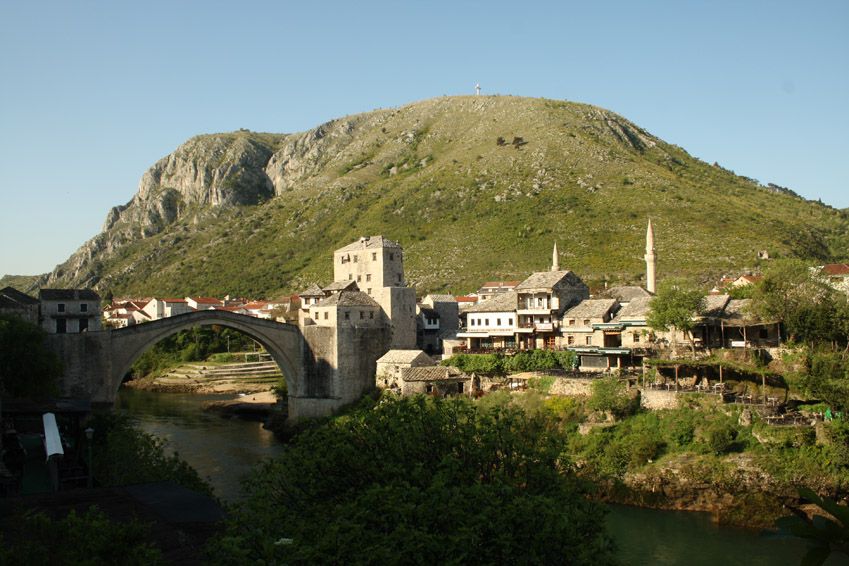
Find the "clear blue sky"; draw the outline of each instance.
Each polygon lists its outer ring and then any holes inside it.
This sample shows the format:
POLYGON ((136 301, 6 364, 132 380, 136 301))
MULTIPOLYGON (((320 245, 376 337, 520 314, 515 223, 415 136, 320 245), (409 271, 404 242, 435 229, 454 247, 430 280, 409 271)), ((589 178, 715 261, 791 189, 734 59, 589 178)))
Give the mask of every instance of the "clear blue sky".
POLYGON ((332 118, 444 95, 473 94, 477 82, 485 94, 507 94, 584 102, 610 109, 708 163, 717 162, 739 174, 791 188, 802 195, 844 209, 849 202, 849 1, 836 1, 586 2, 480 1, 426 2, 228 2, 206 1, 85 2, 0 0, 0 275, 47 273, 100 230, 109 208, 130 201, 145 170, 194 135, 240 129, 285 133, 304 131, 332 118))

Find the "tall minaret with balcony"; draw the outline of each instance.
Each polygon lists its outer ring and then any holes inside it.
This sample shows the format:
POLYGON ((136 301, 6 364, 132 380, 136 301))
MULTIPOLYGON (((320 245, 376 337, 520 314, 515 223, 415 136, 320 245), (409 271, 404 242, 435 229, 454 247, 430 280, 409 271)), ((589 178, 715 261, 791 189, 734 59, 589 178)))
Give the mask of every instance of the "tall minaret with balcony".
POLYGON ((654 236, 651 221, 649 218, 646 239, 646 252, 645 256, 646 266, 646 290, 654 294, 656 290, 656 268, 657 254, 655 250, 654 236))
POLYGON ((554 242, 553 255, 551 271, 560 271, 559 257, 557 245, 556 241, 554 242))

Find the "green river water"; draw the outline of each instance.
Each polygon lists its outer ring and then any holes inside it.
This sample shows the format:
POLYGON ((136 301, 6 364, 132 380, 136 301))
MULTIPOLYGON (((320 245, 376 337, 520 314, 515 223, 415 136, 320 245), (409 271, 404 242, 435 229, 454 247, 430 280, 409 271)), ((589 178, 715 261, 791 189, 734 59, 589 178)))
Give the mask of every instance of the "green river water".
MULTIPOLYGON (((122 388, 116 402, 116 409, 129 414, 138 427, 167 441, 169 447, 212 483, 218 496, 227 501, 236 501, 239 496, 239 485, 258 461, 281 453, 283 448, 269 431, 262 428, 259 422, 220 418, 216 413, 200 410, 201 403, 206 400, 220 400, 228 397, 146 392, 122 388)), ((619 546, 622 563, 629 566, 669 565, 706 566, 720 565, 779 566, 799 564, 805 551, 802 542, 760 539, 758 531, 715 525, 707 514, 656 510, 622 506, 611 506, 607 526, 619 546)), ((834 555, 826 564, 832 566, 849 563, 834 555)))

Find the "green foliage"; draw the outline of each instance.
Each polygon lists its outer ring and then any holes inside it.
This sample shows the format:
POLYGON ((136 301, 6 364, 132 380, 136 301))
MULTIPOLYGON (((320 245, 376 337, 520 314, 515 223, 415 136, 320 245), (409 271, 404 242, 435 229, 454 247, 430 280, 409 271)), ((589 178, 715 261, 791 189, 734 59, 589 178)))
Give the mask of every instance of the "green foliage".
POLYGON ((640 401, 638 396, 634 398, 629 394, 624 383, 613 377, 605 377, 605 378, 594 380, 592 384, 592 394, 586 405, 590 410, 606 412, 619 419, 635 413, 639 408, 640 401))
POLYGON ((92 421, 88 423, 95 431, 92 443, 94 476, 104 486, 115 486, 169 480, 200 493, 208 495, 213 495, 211 486, 199 476, 197 472, 175 453, 170 455, 165 452, 165 443, 154 436, 137 430, 130 423, 127 417, 111 413, 96 415, 92 421))
POLYGON ((722 455, 728 453, 732 448, 737 438, 738 430, 732 423, 725 419, 721 419, 711 423, 707 428, 704 439, 706 445, 713 454, 722 455))
POLYGON ((61 363, 55 353, 46 346, 47 333, 39 326, 29 323, 14 315, 0 314, 0 395, 12 397, 48 397, 58 394, 58 379, 62 371, 61 363))
POLYGON ((557 352, 550 350, 521 350, 512 355, 505 355, 500 353, 486 354, 457 354, 446 360, 441 361, 441 365, 447 365, 454 366, 465 372, 489 375, 498 375, 550 370, 559 367, 563 369, 573 369, 576 361, 576 356, 574 352, 568 351, 557 352))
POLYGON ((469 400, 443 400, 419 397, 382 401, 305 434, 279 458, 265 461, 244 485, 245 499, 231 510, 224 535, 215 542, 212 551, 218 564, 272 563, 319 564, 342 562, 349 564, 614 564, 612 541, 604 534, 603 510, 584 497, 562 455, 562 436, 552 432, 541 418, 532 418, 511 407, 481 413, 469 400))
POLYGON ((822 401, 840 411, 849 411, 849 360, 844 352, 833 352, 829 350, 819 350, 809 354, 807 374, 803 376, 801 385, 809 395, 822 401))
POLYGON ((650 303, 651 309, 647 315, 646 322, 652 329, 666 331, 673 329, 683 332, 688 335, 695 358, 695 347, 692 332, 696 325, 696 319, 705 311, 705 302, 704 293, 699 289, 683 281, 674 279, 664 279, 658 287, 657 293, 650 303))
POLYGON ((133 378, 140 378, 160 373, 182 363, 206 361, 211 355, 218 362, 234 361, 228 352, 252 351, 255 346, 254 340, 242 333, 232 329, 215 325, 196 327, 179 332, 162 340, 141 354, 134 363, 130 371, 133 378))
POLYGON ((73 509, 64 519, 55 520, 40 512, 28 511, 11 521, 14 544, 0 537, 0 563, 11 566, 49 566, 59 563, 69 566, 146 566, 162 562, 161 552, 145 543, 150 526, 135 519, 121 523, 112 522, 98 506, 93 506, 83 515, 79 517, 73 509))

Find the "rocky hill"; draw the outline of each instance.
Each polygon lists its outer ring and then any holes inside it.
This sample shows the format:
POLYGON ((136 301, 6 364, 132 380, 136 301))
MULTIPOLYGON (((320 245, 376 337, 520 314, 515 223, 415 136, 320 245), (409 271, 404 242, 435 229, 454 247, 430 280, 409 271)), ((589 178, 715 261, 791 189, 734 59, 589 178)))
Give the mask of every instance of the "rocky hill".
POLYGON ((642 259, 647 218, 653 219, 659 256, 658 276, 687 275, 706 282, 722 274, 757 266, 757 251, 821 261, 845 261, 849 252, 846 212, 764 187, 721 167, 701 162, 618 115, 601 108, 571 102, 502 96, 464 96, 438 98, 337 119, 300 134, 263 134, 246 131, 194 137, 154 165, 142 177, 136 197, 108 213, 102 233, 86 243, 64 263, 28 287, 92 287, 103 293, 142 295, 229 294, 268 298, 330 281, 332 251, 364 235, 382 234, 404 246, 408 279, 420 293, 449 290, 459 294, 477 288, 484 280, 518 279, 550 265, 552 244, 558 242, 561 264, 588 281, 640 281, 645 268, 642 259))

